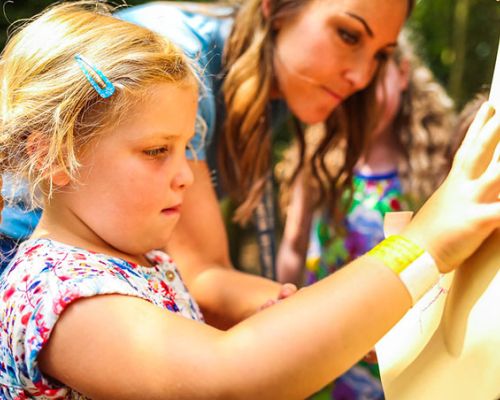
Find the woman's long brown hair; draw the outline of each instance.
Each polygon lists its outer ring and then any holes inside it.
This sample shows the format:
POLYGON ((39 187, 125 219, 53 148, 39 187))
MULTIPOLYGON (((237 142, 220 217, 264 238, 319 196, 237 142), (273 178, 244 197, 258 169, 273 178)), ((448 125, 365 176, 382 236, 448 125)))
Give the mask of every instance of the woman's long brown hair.
MULTIPOLYGON (((218 159, 223 185, 228 194, 239 203, 234 219, 236 222, 245 223, 250 219, 261 198, 267 177, 271 169, 271 116, 268 110, 273 79, 273 54, 275 34, 275 21, 293 17, 312 0, 270 0, 269 17, 264 17, 262 10, 262 0, 247 0, 238 8, 233 28, 226 45, 224 62, 226 74, 223 87, 226 115, 221 138, 218 147, 218 159)), ((339 187, 347 187, 352 180, 352 170, 361 153, 366 135, 371 123, 370 113, 374 89, 370 86, 346 100, 330 117, 326 123, 328 134, 318 148, 312 159, 310 166, 313 179, 317 180, 323 197, 325 196, 336 202, 339 187), (346 139, 350 150, 341 169, 336 176, 331 176, 324 164, 324 157, 328 149, 337 143, 339 132, 350 132, 346 139), (348 125, 347 129, 338 129, 339 125, 348 125), (338 183, 333 186, 327 185, 326 181, 338 183)), ((303 146, 304 142, 304 133, 299 124, 295 124, 297 128, 295 132, 303 146)), ((303 164, 304 148, 301 147, 299 165, 293 176, 303 164)), ((414 0, 409 0, 409 13, 413 7, 414 0)))

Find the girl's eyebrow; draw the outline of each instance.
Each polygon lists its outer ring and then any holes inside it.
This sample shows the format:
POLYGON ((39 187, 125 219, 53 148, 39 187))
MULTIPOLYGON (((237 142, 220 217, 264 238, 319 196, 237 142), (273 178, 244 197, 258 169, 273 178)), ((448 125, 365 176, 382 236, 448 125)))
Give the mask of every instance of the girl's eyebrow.
POLYGON ((364 26, 365 30, 370 37, 374 37, 373 31, 372 30, 368 24, 365 19, 360 16, 349 12, 345 12, 345 14, 352 18, 356 19, 358 21, 364 26))
POLYGON ((171 134, 165 133, 161 134, 161 133, 157 136, 160 137, 164 140, 169 141, 174 141, 179 139, 185 136, 188 136, 188 141, 191 141, 194 137, 196 135, 196 131, 192 132, 187 132, 180 134, 175 133, 171 134))

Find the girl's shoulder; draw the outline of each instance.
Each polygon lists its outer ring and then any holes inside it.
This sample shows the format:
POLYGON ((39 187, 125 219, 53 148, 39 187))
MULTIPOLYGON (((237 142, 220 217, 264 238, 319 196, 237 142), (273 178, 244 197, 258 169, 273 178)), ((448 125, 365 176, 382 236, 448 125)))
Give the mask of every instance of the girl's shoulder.
POLYGON ((142 298, 155 305, 183 315, 190 319, 202 320, 201 312, 183 282, 179 272, 171 258, 163 251, 152 251, 145 255, 152 266, 142 266, 117 257, 94 252, 48 239, 37 239, 24 241, 20 246, 17 253, 0 278, 0 298, 4 297, 4 303, 0 305, 0 317, 9 305, 15 308, 24 307, 27 303, 31 305, 40 302, 51 308, 51 312, 58 314, 71 303, 78 299, 106 294, 120 294, 142 298))
POLYGON ((106 285, 103 280, 91 278, 106 273, 106 265, 99 257, 89 252, 46 239, 24 241, 9 265, 0 277, 0 350, 0 376, 0 398, 37 398, 42 391, 49 398, 68 398, 70 389, 60 386, 42 375, 37 362, 38 355, 47 342, 60 315, 71 303, 81 298, 99 294, 106 285))
POLYGON ((54 397, 48 396, 42 398, 67 398, 69 392, 43 375, 38 367, 37 357, 47 342, 60 316, 69 305, 80 299, 109 294, 118 294, 140 298, 164 309, 179 313, 190 319, 202 320, 201 314, 196 304, 183 285, 173 263, 165 253, 156 251, 147 255, 153 266, 140 266, 118 258, 86 250, 47 239, 37 239, 23 242, 14 258, 0 277, 0 347, 0 398, 14 398, 23 395, 36 399, 42 388, 44 394, 53 393, 54 397), (4 387, 9 389, 8 393, 2 391, 4 387))
MULTIPOLYGON (((16 254, 4 273, 2 281, 16 281, 20 279, 24 281, 31 279, 37 279, 42 280, 46 277, 50 277, 55 276, 62 281, 100 274, 108 273, 112 264, 112 257, 108 258, 102 254, 96 253, 83 249, 48 239, 31 239, 21 243, 16 254)), ((125 262, 122 267, 126 267, 125 262)))
POLYGON ((130 279, 134 275, 139 276, 139 272, 134 271, 133 265, 117 259, 47 239, 37 239, 24 241, 19 247, 17 253, 0 277, 0 297, 4 300, 0 305, 0 318, 5 318, 11 312, 17 315, 26 314, 26 319, 43 309, 44 315, 55 321, 60 313, 76 299, 109 293, 119 293, 137 295, 137 284, 140 280, 130 279))
POLYGON ((100 290, 108 291, 112 288, 118 289, 121 284, 122 289, 130 288, 134 291, 141 291, 141 286, 147 285, 149 280, 168 280, 171 271, 178 273, 174 263, 168 255, 160 251, 152 251, 146 255, 152 266, 142 266, 120 258, 88 250, 49 239, 35 239, 22 242, 16 254, 0 278, 0 295, 8 286, 17 287, 21 282, 25 282, 32 291, 36 286, 57 288, 72 287, 89 294, 99 294, 100 290))

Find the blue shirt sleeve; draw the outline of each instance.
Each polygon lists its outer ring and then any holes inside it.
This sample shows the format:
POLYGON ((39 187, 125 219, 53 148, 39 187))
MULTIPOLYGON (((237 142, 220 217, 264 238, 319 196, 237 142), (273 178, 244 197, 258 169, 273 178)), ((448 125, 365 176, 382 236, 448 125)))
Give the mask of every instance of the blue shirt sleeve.
POLYGON ((204 122, 197 124, 196 133, 191 143, 192 150, 187 150, 187 157, 191 159, 195 158, 206 161, 208 145, 214 136, 216 127, 216 98, 221 84, 222 54, 225 40, 233 20, 229 17, 232 8, 222 6, 210 9, 210 13, 196 12, 196 5, 190 5, 189 10, 167 3, 155 2, 120 10, 115 15, 119 18, 147 28, 169 39, 180 48, 186 55, 198 64, 200 72, 200 79, 204 87, 200 88, 198 107, 198 117, 204 122))
POLYGON ((41 215, 41 210, 38 208, 33 209, 29 206, 30 202, 29 193, 29 184, 25 181, 21 181, 14 184, 14 177, 9 174, 3 174, 2 197, 7 200, 1 212, 2 216, 0 227, 0 234, 16 241, 23 240, 29 237, 37 225, 41 215))

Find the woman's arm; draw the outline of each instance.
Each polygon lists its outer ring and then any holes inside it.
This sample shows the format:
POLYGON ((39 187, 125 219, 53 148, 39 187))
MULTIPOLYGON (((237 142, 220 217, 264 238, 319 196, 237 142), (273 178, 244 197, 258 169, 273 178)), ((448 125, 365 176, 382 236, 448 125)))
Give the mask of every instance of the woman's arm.
POLYGON ((269 300, 279 298, 283 290, 289 293, 290 289, 270 280, 238 271, 234 269, 229 258, 228 239, 217 199, 206 162, 194 161, 190 163, 194 176, 194 183, 185 193, 180 220, 167 247, 167 251, 176 262, 189 289, 202 309, 208 323, 222 329, 229 327, 254 313, 269 300))
POLYGON ((289 205, 287 206, 286 223, 277 258, 277 271, 278 281, 285 283, 290 282, 299 285, 301 284, 309 241, 312 217, 313 212, 311 195, 310 191, 304 185, 303 176, 301 173, 296 179, 293 187, 289 205))

